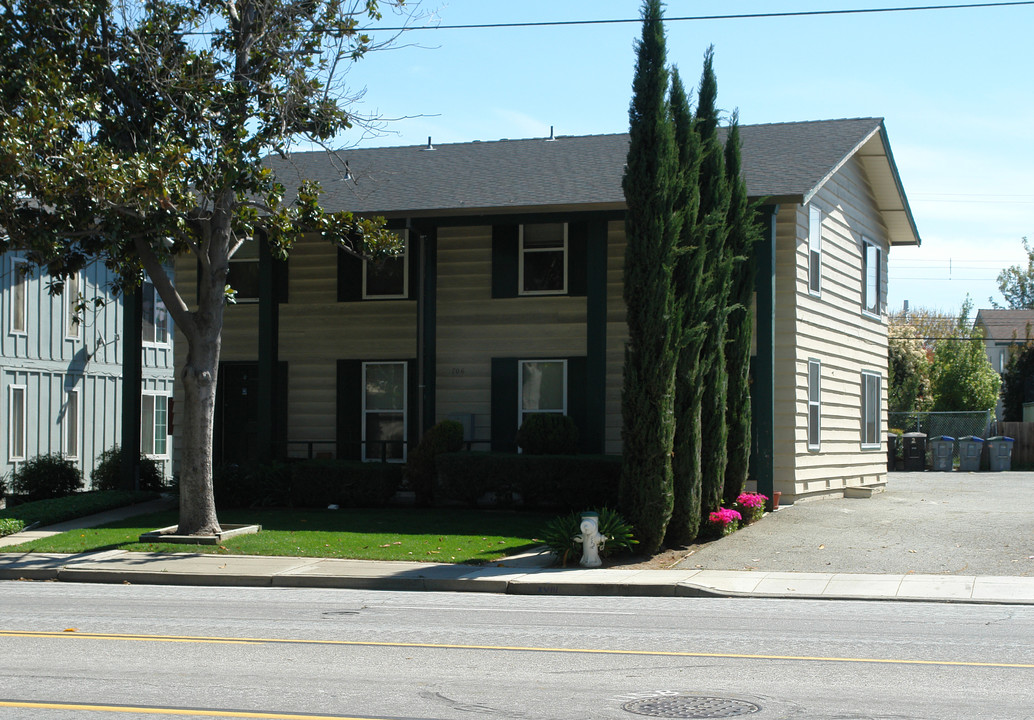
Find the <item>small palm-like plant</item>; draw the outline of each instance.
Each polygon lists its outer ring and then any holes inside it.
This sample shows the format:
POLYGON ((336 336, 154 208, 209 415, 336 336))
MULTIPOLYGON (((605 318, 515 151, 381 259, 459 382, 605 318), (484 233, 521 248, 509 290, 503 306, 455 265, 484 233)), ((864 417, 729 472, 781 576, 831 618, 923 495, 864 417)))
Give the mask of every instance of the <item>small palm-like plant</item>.
MULTIPOLYGON (((577 558, 581 552, 581 543, 575 539, 581 532, 580 528, 582 513, 577 511, 556 518, 548 523, 542 534, 542 542, 548 546, 562 565, 566 565, 568 560, 577 558)), ((619 513, 608 508, 602 508, 597 511, 599 518, 599 531, 606 539, 600 546, 600 556, 605 557, 631 551, 638 542, 635 538, 633 528, 619 513)))

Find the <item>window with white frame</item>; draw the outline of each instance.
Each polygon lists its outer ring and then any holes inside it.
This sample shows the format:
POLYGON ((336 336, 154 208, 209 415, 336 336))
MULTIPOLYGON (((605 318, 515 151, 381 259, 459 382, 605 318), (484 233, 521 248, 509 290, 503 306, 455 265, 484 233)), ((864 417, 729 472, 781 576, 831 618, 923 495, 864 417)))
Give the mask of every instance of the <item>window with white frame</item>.
POLYGON ((260 296, 259 247, 256 240, 252 238, 242 243, 228 262, 228 270, 226 282, 235 292, 233 301, 237 304, 258 303, 260 296))
POLYGON ((526 417, 531 414, 542 413, 567 414, 567 360, 521 360, 519 364, 519 408, 518 427, 522 426, 526 417))
POLYGON ((521 295, 563 294, 567 292, 568 228, 566 223, 521 224, 519 236, 519 270, 518 287, 521 295))
POLYGON ((861 443, 863 448, 879 448, 881 444, 881 398, 882 380, 880 374, 863 370, 862 377, 862 432, 861 443))
POLYGON ((24 460, 26 452, 26 387, 12 384, 9 388, 8 410, 9 446, 9 460, 24 460))
POLYGON ((66 323, 65 335, 67 339, 80 339, 82 322, 81 322, 79 301, 80 289, 79 276, 77 272, 65 279, 63 293, 66 323))
POLYGON ((375 262, 363 260, 363 281, 362 298, 367 299, 404 299, 408 298, 409 276, 409 253, 408 230, 403 232, 403 253, 397 256, 385 258, 375 262))
POLYGON ((66 400, 62 419, 63 429, 63 453, 66 458, 75 459, 79 458, 79 449, 80 407, 78 390, 71 389, 66 392, 66 400))
POLYGON ((406 362, 363 362, 363 460, 375 460, 404 461, 406 457, 407 373, 406 362))
POLYGON ((167 456, 168 426, 168 399, 167 395, 149 394, 143 394, 141 412, 141 452, 146 455, 163 457, 167 456))
POLYGON ((863 311, 868 314, 880 316, 881 291, 881 250, 878 245, 867 239, 863 239, 862 247, 863 253, 863 311))
POLYGON ((152 283, 146 281, 141 288, 143 311, 143 339, 144 343, 167 344, 169 341, 169 326, 168 313, 163 301, 152 283))
POLYGON ((809 253, 808 257, 809 291, 812 295, 819 296, 821 292, 821 267, 822 263, 821 240, 822 210, 811 204, 809 211, 809 253))
POLYGON ((11 298, 9 324, 10 332, 14 334, 26 334, 27 326, 28 294, 27 284, 28 279, 24 272, 27 262, 13 258, 11 266, 11 298))
POLYGON ((808 423, 808 450, 820 450, 821 402, 820 388, 821 378, 821 364, 819 360, 809 359, 808 364, 808 423))

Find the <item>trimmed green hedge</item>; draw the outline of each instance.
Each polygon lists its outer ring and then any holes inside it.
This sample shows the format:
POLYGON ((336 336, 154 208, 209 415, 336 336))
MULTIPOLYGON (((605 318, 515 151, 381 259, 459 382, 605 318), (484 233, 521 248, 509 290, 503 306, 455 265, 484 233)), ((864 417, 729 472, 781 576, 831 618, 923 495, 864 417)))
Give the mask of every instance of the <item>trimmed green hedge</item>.
POLYGON ((26 526, 36 523, 45 526, 85 516, 158 498, 160 494, 152 492, 106 491, 90 491, 77 493, 60 498, 26 502, 0 510, 0 520, 9 519, 20 521, 26 526))
POLYGON ((24 522, 18 519, 6 518, 0 518, 0 537, 2 537, 20 532, 25 526, 24 522))
POLYGON ((394 463, 375 463, 319 459, 251 466, 226 465, 216 469, 214 481, 216 503, 218 508, 271 507, 325 507, 334 504, 344 507, 382 507, 391 500, 402 481, 403 465, 394 463))
POLYGON ((617 456, 575 455, 521 455, 501 453, 460 452, 439 455, 436 460, 438 475, 438 497, 474 506, 487 497, 500 506, 544 507, 569 510, 616 505, 622 460, 617 456))

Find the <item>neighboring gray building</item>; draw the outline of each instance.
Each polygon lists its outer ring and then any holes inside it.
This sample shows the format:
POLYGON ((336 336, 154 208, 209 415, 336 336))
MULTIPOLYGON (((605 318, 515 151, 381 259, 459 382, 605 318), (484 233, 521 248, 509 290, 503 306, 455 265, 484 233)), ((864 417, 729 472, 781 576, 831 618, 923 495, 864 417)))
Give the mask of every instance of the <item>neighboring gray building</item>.
MULTIPOLYGON (((983 333, 986 352, 993 367, 1000 375, 1004 373, 1012 352, 1023 345, 1034 336, 1034 310, 1022 309, 982 309, 977 312, 975 326, 983 333)), ((1000 397, 996 409, 996 419, 1003 419, 1003 404, 1000 397)))
MULTIPOLYGON (((64 294, 50 295, 50 278, 39 270, 26 276, 21 270, 28 265, 20 253, 10 252, 0 256, 0 464, 0 476, 8 474, 26 460, 42 454, 61 454, 77 463, 89 488, 92 471, 101 452, 121 443, 123 328, 123 300, 108 291, 111 275, 102 263, 94 263, 66 282, 64 294)), ((168 434, 168 411, 173 388, 173 333, 166 312, 150 284, 143 285, 144 324, 142 402, 142 451, 154 457, 171 477, 171 438, 168 434)))

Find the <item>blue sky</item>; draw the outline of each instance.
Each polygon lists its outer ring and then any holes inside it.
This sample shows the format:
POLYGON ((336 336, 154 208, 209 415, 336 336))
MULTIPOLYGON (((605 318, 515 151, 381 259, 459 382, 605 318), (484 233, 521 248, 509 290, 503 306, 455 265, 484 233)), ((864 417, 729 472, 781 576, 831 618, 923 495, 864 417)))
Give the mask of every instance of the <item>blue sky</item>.
MULTIPOLYGON (((738 111, 743 124, 870 116, 884 117, 896 162, 924 244, 919 248, 895 248, 890 254, 889 307, 897 310, 906 299, 910 305, 955 312, 969 293, 977 307, 988 307, 990 295, 1001 301, 994 278, 1004 266, 1026 262, 1020 238, 1034 238, 1034 56, 1029 47, 1034 6, 723 20, 668 21, 668 62, 678 66, 688 87, 696 86, 706 46, 714 44, 720 108, 738 111)), ((391 119, 381 135, 361 138, 356 131, 342 141, 366 147, 449 142, 547 136, 552 125, 558 135, 626 132, 638 23, 525 28, 433 29, 403 33, 394 49, 373 53, 352 68, 348 82, 367 89, 359 110, 391 119)), ((639 18, 640 3, 635 0, 524 0, 515 3, 498 0, 426 0, 417 7, 418 26, 639 18)), ((963 4, 960 0, 722 0, 669 0, 665 17, 963 4)), ((378 26, 394 27, 399 21, 388 13, 378 26)))

